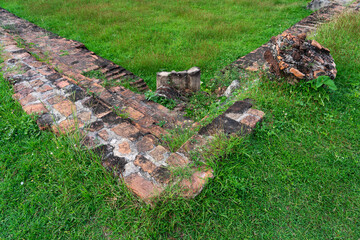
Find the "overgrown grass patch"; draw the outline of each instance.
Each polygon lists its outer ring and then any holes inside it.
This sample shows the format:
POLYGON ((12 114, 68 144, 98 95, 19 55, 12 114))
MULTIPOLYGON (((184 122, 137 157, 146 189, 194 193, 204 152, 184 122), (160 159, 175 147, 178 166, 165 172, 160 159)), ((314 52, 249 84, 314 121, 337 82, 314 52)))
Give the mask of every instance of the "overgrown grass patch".
POLYGON ((268 41, 272 36, 280 33, 310 13, 305 7, 304 1, 296 0, 227 0, 223 1, 211 0, 189 0, 181 1, 167 0, 149 1, 113 0, 101 1, 97 0, 83 1, 72 0, 68 1, 56 0, 43 1, 33 0, 24 1, 20 0, 2 0, 0 6, 10 11, 62 36, 83 42, 89 49, 106 58, 113 61, 140 76, 154 89, 156 72, 165 70, 169 71, 173 70, 180 71, 196 66, 201 68, 204 83, 212 78, 215 72, 268 41))

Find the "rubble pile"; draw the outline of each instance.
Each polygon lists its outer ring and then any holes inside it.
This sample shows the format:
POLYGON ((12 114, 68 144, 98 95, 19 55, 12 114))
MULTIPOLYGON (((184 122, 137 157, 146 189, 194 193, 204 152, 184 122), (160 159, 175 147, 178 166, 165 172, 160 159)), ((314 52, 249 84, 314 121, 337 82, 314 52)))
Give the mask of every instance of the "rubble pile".
POLYGON ((336 66, 333 58, 330 54, 330 50, 322 46, 316 40, 306 40, 306 34, 301 34, 297 36, 287 33, 272 38, 268 45, 269 49, 264 54, 265 59, 270 66, 270 71, 277 76, 286 78, 291 83, 298 83, 300 80, 307 81, 318 78, 320 76, 328 76, 332 79, 335 79, 337 73, 336 66))

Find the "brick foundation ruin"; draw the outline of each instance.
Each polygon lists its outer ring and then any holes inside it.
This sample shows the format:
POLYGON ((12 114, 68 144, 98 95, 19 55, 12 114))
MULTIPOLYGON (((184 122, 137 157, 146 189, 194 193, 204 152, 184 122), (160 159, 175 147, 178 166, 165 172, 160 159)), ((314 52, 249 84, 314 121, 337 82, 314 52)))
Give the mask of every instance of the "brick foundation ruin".
MULTIPOLYGON (((3 46, 4 75, 14 86, 14 98, 18 100, 28 114, 38 114, 37 123, 42 130, 49 129, 57 133, 78 130, 83 133, 83 143, 101 156, 103 166, 124 181, 131 190, 142 199, 147 200, 159 195, 168 186, 178 183, 181 189, 180 194, 186 197, 194 197, 201 191, 208 178, 214 175, 209 167, 191 168, 191 153, 198 152, 212 141, 217 133, 234 134, 249 134, 264 117, 264 112, 252 108, 252 104, 247 101, 236 102, 224 113, 202 128, 174 153, 160 144, 160 137, 167 134, 167 130, 179 125, 184 126, 192 123, 177 112, 171 111, 159 104, 146 100, 143 94, 138 94, 122 87, 103 88, 104 80, 87 77, 86 73, 96 70, 102 72, 106 79, 117 81, 130 80, 130 85, 142 91, 148 89, 144 81, 122 67, 96 55, 79 42, 64 39, 10 13, 1 8, 0 13, 1 26, 6 26, 6 29, 0 27, 0 42, 3 46), (189 166, 191 173, 190 179, 176 179, 172 174, 172 168, 189 166), (23 39, 25 47, 19 47, 14 38, 23 39), (46 63, 35 58, 33 53, 48 59, 46 63), (168 122, 163 128, 158 125, 161 121, 168 122)), ((343 11, 344 7, 337 5, 309 16, 286 32, 296 34, 313 30, 320 19, 328 19, 337 13, 343 11)), ((264 46, 237 61, 233 65, 250 70, 258 69, 266 63, 263 57, 266 48, 264 46)), ((183 76, 186 80, 192 75, 188 73, 183 76)), ((193 85, 192 90, 200 89, 198 85, 193 85)), ((183 75, 179 73, 173 74, 179 78, 183 75)), ((172 78, 172 82, 177 84, 177 80, 172 78)), ((185 88, 192 84, 184 84, 185 88)))

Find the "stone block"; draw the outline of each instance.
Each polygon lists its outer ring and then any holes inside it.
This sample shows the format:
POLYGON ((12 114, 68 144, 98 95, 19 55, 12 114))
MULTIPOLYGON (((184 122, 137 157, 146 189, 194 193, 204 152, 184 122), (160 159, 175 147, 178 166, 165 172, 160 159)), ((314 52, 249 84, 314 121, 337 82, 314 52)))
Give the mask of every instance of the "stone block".
POLYGON ((188 75, 188 87, 190 91, 195 92, 200 90, 201 78, 201 72, 199 68, 197 67, 193 67, 187 71, 188 75))
POLYGON ((169 72, 161 72, 157 73, 156 81, 157 85, 157 89, 158 88, 165 85, 169 85, 170 83, 170 77, 171 73, 169 72))

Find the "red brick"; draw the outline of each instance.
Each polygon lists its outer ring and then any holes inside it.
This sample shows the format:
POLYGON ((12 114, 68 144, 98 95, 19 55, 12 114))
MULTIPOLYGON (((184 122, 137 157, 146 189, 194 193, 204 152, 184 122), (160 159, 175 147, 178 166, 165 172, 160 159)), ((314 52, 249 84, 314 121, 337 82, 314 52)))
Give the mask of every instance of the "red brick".
POLYGON ((18 92, 24 89, 29 89, 29 87, 27 87, 27 85, 23 82, 21 83, 15 84, 14 87, 14 92, 18 92))
POLYGON ((58 134, 62 133, 73 132, 76 128, 76 124, 74 120, 65 120, 60 123, 61 124, 56 125, 52 125, 52 129, 54 133, 58 134))
POLYGON ((126 98, 130 98, 135 96, 135 93, 130 90, 126 89, 120 93, 126 98))
POLYGON ((147 128, 151 126, 155 123, 155 121, 152 117, 148 116, 145 117, 138 121, 137 122, 139 125, 145 128, 147 128))
POLYGON ((119 153, 124 154, 129 154, 131 153, 131 149, 130 144, 126 141, 123 142, 119 144, 118 145, 119 149, 118 150, 119 153))
POLYGON ((181 167, 186 166, 189 162, 189 161, 186 157, 182 157, 182 156, 176 153, 172 153, 168 159, 166 161, 170 166, 177 167, 181 167))
POLYGON ((241 122, 241 123, 246 125, 251 128, 254 128, 259 120, 258 118, 254 116, 249 115, 247 116, 239 122, 241 122))
POLYGON ((42 103, 37 103, 39 104, 28 105, 23 108, 26 113, 28 114, 35 113, 39 114, 48 112, 48 111, 42 103))
POLYGON ((58 103, 64 100, 65 98, 64 96, 58 95, 54 97, 47 100, 49 104, 53 105, 58 103))
POLYGON ((44 92, 49 91, 54 89, 48 85, 44 85, 36 90, 38 91, 36 92, 44 92))
POLYGON ((125 109, 125 112, 128 113, 130 118, 135 120, 135 121, 139 120, 144 117, 144 115, 138 111, 132 108, 133 107, 129 107, 125 109))
POLYGON ((152 150, 154 148, 155 138, 150 135, 145 135, 136 145, 136 146, 139 152, 146 152, 152 150))
POLYGON ((252 109, 252 108, 246 113, 257 116, 261 119, 264 117, 265 113, 259 110, 255 109, 252 109))
POLYGON ((160 145, 158 145, 154 150, 150 152, 150 154, 155 160, 156 161, 162 161, 164 158, 164 154, 168 152, 168 150, 162 146, 160 145))
POLYGON ((23 98, 19 101, 22 106, 26 106, 28 104, 37 100, 38 99, 31 94, 27 95, 27 96, 23 98))
POLYGON ((74 112, 76 112, 76 108, 75 104, 68 100, 65 100, 61 102, 54 105, 53 107, 62 114, 67 117, 71 115, 74 112))
POLYGON ((63 88, 69 85, 69 82, 67 81, 61 81, 55 84, 58 86, 56 87, 63 88))
POLYGON ((84 112, 86 111, 79 113, 77 116, 77 118, 86 123, 87 122, 89 122, 91 118, 91 112, 84 112))
POLYGON ((291 68, 290 71, 294 76, 300 79, 303 79, 305 76, 305 74, 304 74, 298 70, 294 68, 291 68))
POLYGON ((145 179, 141 176, 136 173, 134 173, 129 176, 125 177, 125 182, 130 189, 131 190, 138 196, 143 200, 147 200, 158 195, 162 192, 163 189, 154 185, 152 182, 145 179))
POLYGON ((31 82, 30 81, 30 85, 33 87, 38 87, 44 84, 44 82, 38 79, 39 80, 35 80, 31 82))
POLYGON ((139 130, 132 125, 128 123, 124 122, 120 124, 119 124, 113 128, 111 130, 116 134, 119 136, 126 138, 128 138, 131 140, 135 140, 135 137, 138 133, 139 135, 139 130))
POLYGON ((180 185, 183 189, 183 191, 182 195, 185 197, 194 197, 199 194, 202 190, 208 179, 213 177, 212 171, 211 169, 207 171, 197 171, 192 175, 191 179, 183 179, 180 185))
POLYGON ((155 164, 153 163, 148 159, 141 155, 138 155, 133 163, 137 166, 141 167, 143 171, 148 172, 150 174, 157 168, 155 164))
POLYGON ((168 133, 168 132, 159 126, 154 126, 150 128, 149 127, 149 132, 159 138, 164 135, 167 135, 168 133))
POLYGON ((108 141, 109 139, 109 132, 108 134, 107 130, 103 129, 105 130, 100 130, 102 131, 98 132, 99 137, 103 139, 104 141, 108 141))
POLYGON ((37 69, 37 71, 41 74, 45 76, 51 75, 51 74, 55 73, 55 71, 51 69, 47 68, 43 69, 37 69))

